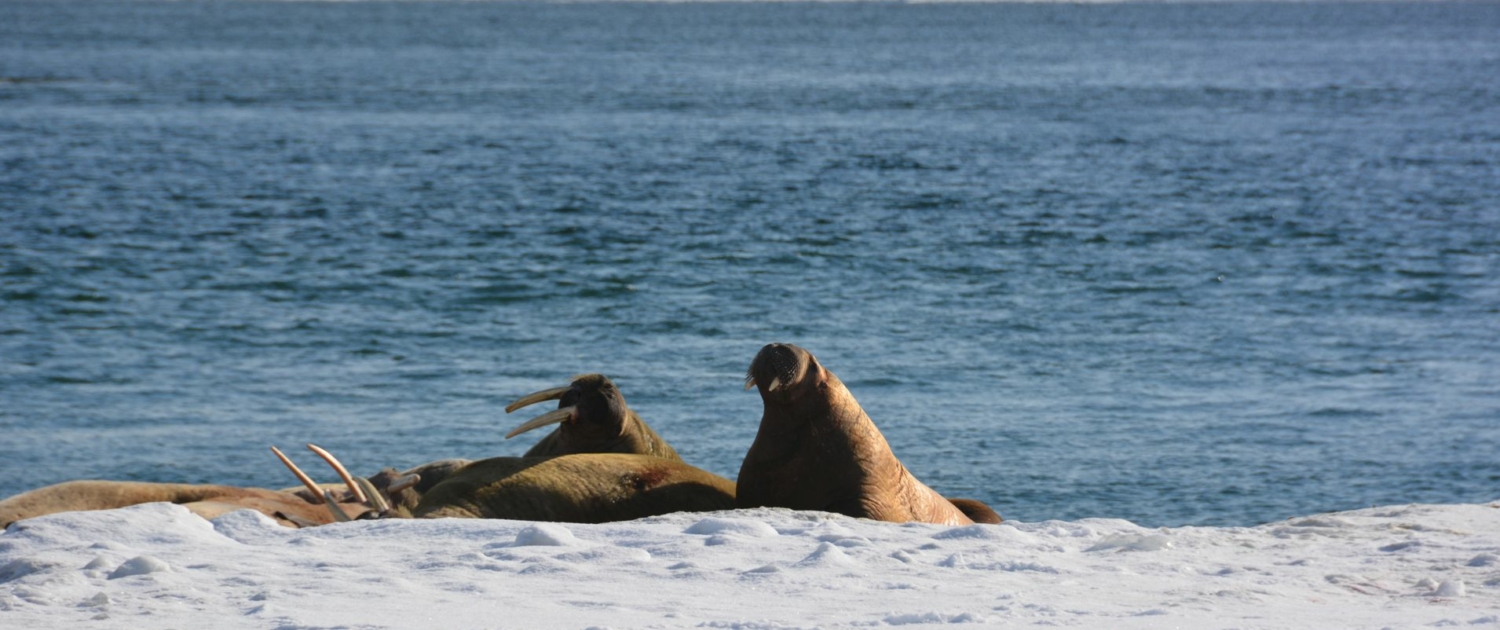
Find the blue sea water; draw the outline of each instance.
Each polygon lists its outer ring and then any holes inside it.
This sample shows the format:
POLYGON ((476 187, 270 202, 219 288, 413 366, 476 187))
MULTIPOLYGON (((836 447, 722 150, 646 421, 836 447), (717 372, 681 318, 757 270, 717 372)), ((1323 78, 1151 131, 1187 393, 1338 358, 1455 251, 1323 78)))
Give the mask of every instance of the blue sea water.
POLYGON ((0 497, 73 477, 292 486, 265 446, 319 442, 360 472, 445 458, 520 454, 536 437, 506 441, 508 400, 590 370, 611 375, 634 408, 692 462, 733 479, 761 416, 758 396, 741 390, 743 372, 760 345, 777 340, 806 346, 847 383, 913 473, 945 494, 983 499, 1014 520, 1122 517, 1148 525, 1251 524, 1322 511, 1404 502, 1477 502, 1500 498, 1500 43, 1500 4, 607 4, 6 1, 0 17, 0 497))

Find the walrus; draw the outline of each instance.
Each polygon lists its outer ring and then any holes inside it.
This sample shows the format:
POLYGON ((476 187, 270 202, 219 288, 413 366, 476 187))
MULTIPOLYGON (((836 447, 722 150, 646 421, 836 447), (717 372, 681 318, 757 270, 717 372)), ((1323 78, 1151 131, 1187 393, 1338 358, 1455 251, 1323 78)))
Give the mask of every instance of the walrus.
POLYGON ((526 452, 523 457, 553 456, 580 453, 618 453, 651 455, 681 461, 680 456, 626 404, 624 397, 610 379, 600 374, 584 374, 573 378, 569 385, 540 391, 521 397, 506 407, 506 413, 543 401, 558 400, 558 409, 533 418, 518 426, 506 435, 506 439, 539 428, 553 424, 561 425, 526 452))
POLYGON ((735 508, 735 483, 677 460, 646 455, 611 453, 586 453, 549 457, 502 457, 476 461, 456 472, 424 494, 410 515, 417 518, 500 518, 518 520, 597 523, 635 519, 671 513, 728 510, 735 508))
MULTIPOLYGON (((676 460, 640 454, 583 453, 549 457, 499 457, 476 461, 443 471, 443 480, 425 488, 421 483, 382 484, 375 480, 351 479, 341 463, 321 449, 316 450, 349 485, 352 494, 362 494, 354 489, 364 485, 369 502, 362 518, 498 518, 516 520, 597 523, 636 519, 675 512, 728 510, 734 508, 734 482, 676 460), (407 492, 415 492, 415 505, 407 492)), ((282 461, 310 488, 316 485, 288 459, 282 461)))
POLYGON ((321 498, 316 500, 296 489, 277 490, 206 484, 191 484, 86 480, 78 480, 60 483, 29 491, 0 501, 0 530, 19 520, 63 512, 111 509, 153 502, 168 502, 182 505, 207 520, 238 509, 254 509, 285 525, 298 527, 330 523, 334 520, 321 498))
POLYGON ((737 507, 746 508, 767 506, 833 512, 855 517, 896 522, 915 521, 957 525, 978 522, 999 523, 1001 517, 981 502, 968 499, 948 500, 915 478, 892 453, 888 443, 845 386, 809 352, 794 345, 773 343, 762 348, 749 366, 745 388, 758 387, 765 409, 756 437, 742 463, 737 482, 737 507))
MULTIPOLYGON (((229 512, 244 509, 256 510, 284 525, 292 527, 309 527, 362 517, 371 510, 368 500, 340 464, 337 468, 345 484, 317 484, 298 471, 302 486, 277 490, 220 485, 94 480, 75 480, 35 489, 0 501, 0 530, 19 520, 63 512, 112 509, 153 502, 168 502, 181 505, 204 519, 212 519, 229 512)), ((410 509, 419 502, 421 494, 443 480, 448 474, 471 462, 464 460, 441 460, 399 472, 387 468, 368 480, 378 495, 398 497, 399 507, 410 509)), ((327 461, 333 456, 314 445, 308 447, 327 461)), ((275 455, 289 466, 295 468, 281 451, 272 446, 275 455)))

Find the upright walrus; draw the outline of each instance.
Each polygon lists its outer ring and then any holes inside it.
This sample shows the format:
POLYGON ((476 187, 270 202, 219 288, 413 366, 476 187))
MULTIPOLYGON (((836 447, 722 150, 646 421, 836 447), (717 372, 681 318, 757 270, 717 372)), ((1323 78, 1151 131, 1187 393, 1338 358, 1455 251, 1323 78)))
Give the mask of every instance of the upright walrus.
POLYGON ((964 499, 950 501, 916 479, 891 452, 888 443, 841 381, 804 349, 790 344, 769 344, 758 353, 747 372, 746 388, 757 386, 765 407, 757 435, 742 464, 737 482, 737 507, 744 508, 768 506, 834 512, 856 517, 895 522, 917 521, 944 524, 997 523, 1001 518, 981 502, 964 499))
POLYGON ((681 461, 680 456, 627 405, 617 386, 602 374, 584 374, 573 378, 569 385, 540 391, 521 397, 506 407, 507 413, 539 402, 558 400, 558 409, 545 413, 523 423, 506 435, 507 439, 528 431, 553 424, 561 425, 526 452, 523 457, 553 456, 580 453, 619 453, 649 455, 681 461))

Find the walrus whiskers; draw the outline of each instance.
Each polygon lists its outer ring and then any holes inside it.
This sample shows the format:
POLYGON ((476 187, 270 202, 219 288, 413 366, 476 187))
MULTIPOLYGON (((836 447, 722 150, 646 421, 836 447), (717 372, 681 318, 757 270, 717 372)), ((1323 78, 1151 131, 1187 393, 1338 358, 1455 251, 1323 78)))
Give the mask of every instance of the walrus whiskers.
POLYGON ((567 406, 543 414, 529 420, 518 426, 505 435, 505 439, 509 439, 521 434, 541 427, 559 423, 572 419, 576 411, 576 406, 567 406))

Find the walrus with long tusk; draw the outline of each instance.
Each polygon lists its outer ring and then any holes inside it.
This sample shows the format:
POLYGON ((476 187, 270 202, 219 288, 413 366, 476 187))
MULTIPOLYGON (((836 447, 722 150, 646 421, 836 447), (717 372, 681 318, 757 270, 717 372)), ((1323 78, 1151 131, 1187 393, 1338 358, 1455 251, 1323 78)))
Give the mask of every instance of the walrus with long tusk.
MULTIPOLYGON (((209 519, 240 509, 255 509, 285 525, 297 527, 330 523, 334 520, 324 505, 321 489, 317 499, 296 489, 276 490, 205 484, 191 484, 79 480, 56 484, 33 490, 0 501, 0 530, 19 520, 62 512, 111 509, 153 502, 168 502, 182 505, 199 516, 209 519)), ((339 501, 351 508, 363 507, 345 498, 339 501)))
POLYGON ((569 385, 540 391, 521 397, 506 407, 506 413, 540 402, 558 400, 558 409, 539 415, 518 426, 504 437, 509 439, 522 433, 553 424, 561 425, 526 452, 525 457, 552 456, 579 453, 620 453, 650 455, 681 461, 679 455, 627 405, 620 391, 610 379, 600 374, 584 374, 573 378, 569 385))
POLYGON ((948 500, 912 476, 890 450, 888 443, 845 386, 809 352, 791 344, 769 344, 756 355, 748 371, 745 388, 758 387, 765 410, 755 439, 742 464, 737 482, 737 507, 746 508, 767 506, 834 512, 856 517, 895 522, 917 521, 942 524, 999 523, 1001 517, 983 503, 967 499, 948 500))
MULTIPOLYGON (((344 485, 318 484, 297 471, 304 486, 277 490, 219 485, 91 480, 78 480, 51 485, 0 500, 0 530, 19 520, 63 512, 113 509, 153 502, 167 502, 181 505, 204 519, 212 519, 232 511, 247 509, 256 510, 284 525, 294 527, 316 526, 360 517, 370 510, 368 497, 340 465, 344 485)), ((368 480, 371 495, 397 496, 401 502, 397 507, 414 508, 423 493, 469 462, 464 460, 444 460, 427 464, 402 472, 387 468, 368 480)), ((276 456, 291 468, 297 469, 280 450, 270 447, 276 456)), ((327 461, 333 456, 313 445, 308 447, 327 461)))

